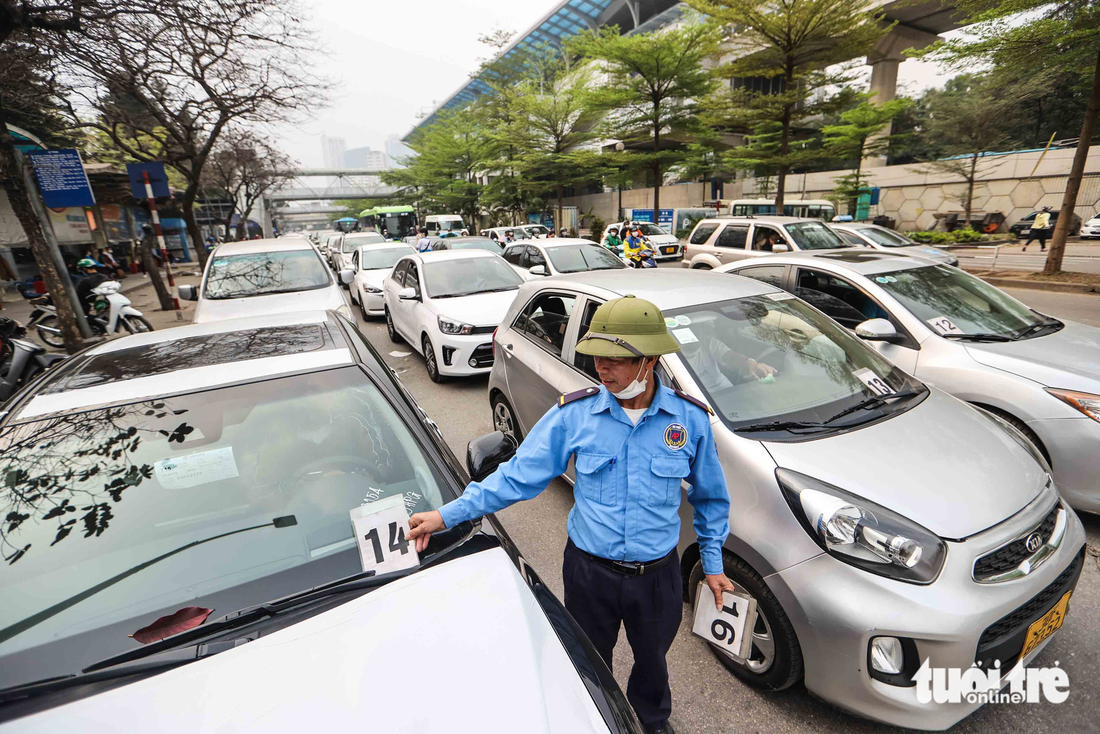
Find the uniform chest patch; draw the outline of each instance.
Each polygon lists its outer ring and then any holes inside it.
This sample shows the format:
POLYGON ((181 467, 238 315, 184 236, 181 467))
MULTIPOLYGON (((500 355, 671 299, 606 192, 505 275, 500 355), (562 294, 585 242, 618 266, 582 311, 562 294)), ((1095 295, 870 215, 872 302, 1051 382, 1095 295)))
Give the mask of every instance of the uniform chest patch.
POLYGON ((672 423, 665 429, 664 436, 664 440, 669 449, 678 450, 684 447, 687 441, 687 431, 685 427, 678 423, 672 423))

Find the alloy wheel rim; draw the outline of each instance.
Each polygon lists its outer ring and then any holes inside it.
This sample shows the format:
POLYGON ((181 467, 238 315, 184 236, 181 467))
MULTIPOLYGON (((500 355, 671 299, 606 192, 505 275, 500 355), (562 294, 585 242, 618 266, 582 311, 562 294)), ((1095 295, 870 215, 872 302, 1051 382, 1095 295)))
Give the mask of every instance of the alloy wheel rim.
MULTIPOLYGON (((757 674, 763 674, 771 668, 775 661, 775 640, 770 626, 757 600, 757 616, 752 632, 751 647, 748 658, 743 662, 736 660, 722 647, 715 645, 713 646, 736 663, 757 674)), ((739 585, 735 585, 737 592, 756 597, 739 585)))
POLYGON ((425 340, 423 344, 427 366, 429 373, 434 375, 437 372, 436 367, 434 351, 429 341, 425 340))

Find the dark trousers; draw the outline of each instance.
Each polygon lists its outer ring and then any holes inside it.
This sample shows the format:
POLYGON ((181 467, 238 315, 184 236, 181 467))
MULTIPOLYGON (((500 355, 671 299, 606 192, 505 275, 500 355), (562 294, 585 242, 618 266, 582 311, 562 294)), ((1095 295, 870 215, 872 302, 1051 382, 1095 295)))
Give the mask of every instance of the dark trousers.
POLYGON ((638 576, 626 576, 593 560, 577 548, 570 539, 565 549, 563 567, 566 606, 610 668, 620 625, 624 625, 634 657, 634 663, 628 682, 626 695, 642 723, 649 728, 668 721, 672 709, 666 655, 679 629, 682 616, 682 582, 678 557, 654 571, 638 576))
POLYGON ((1030 231, 1029 237, 1024 244, 1024 248, 1030 245, 1033 240, 1038 240, 1041 250, 1045 250, 1045 244, 1049 230, 1045 228, 1043 229, 1038 229, 1032 228, 1030 231))

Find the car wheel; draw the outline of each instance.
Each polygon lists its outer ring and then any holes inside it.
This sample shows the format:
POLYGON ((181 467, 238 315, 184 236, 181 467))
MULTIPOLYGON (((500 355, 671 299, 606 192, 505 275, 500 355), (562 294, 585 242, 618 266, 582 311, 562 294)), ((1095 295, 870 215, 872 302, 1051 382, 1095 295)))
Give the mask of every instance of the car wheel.
MULTIPOLYGON (((744 683, 754 688, 770 690, 784 690, 797 682, 803 677, 803 661, 800 647, 792 624, 776 598, 756 571, 744 561, 724 552, 723 556, 724 570, 739 592, 748 593, 756 600, 758 613, 752 634, 752 644, 748 659, 743 664, 735 660, 718 646, 708 645, 721 664, 744 683)), ((695 601, 695 590, 700 582, 706 583, 701 562, 697 562, 689 577, 687 587, 695 601)), ((714 599, 708 592, 703 595, 704 603, 710 603, 714 599)))
POLYGON ((359 302, 361 313, 362 318, 364 322, 368 322, 371 319, 365 307, 365 298, 360 295, 359 302))
POLYGON ((404 341, 395 329, 389 309, 385 307, 384 313, 386 324, 387 333, 392 343, 401 343, 404 341))
POLYGON ((425 335, 422 339, 422 348, 427 372, 430 379, 435 383, 442 383, 445 379, 439 372, 436 356, 430 339, 425 335))
POLYGON ((522 442, 522 432, 515 417, 515 413, 507 399, 502 394, 498 393, 493 396, 491 403, 493 426, 494 430, 500 431, 515 438, 518 443, 522 442))
POLYGON ((707 270, 712 270, 712 267, 709 265, 704 263, 704 264, 693 265, 692 269, 707 270))

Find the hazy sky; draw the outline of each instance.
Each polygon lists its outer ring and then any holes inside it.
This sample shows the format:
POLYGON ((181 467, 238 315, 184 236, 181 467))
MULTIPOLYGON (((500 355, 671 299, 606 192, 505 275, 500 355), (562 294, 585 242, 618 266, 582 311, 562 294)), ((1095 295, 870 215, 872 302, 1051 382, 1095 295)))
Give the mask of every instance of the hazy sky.
MULTIPOLYGON (((345 137, 348 149, 365 146, 381 151, 388 136, 404 136, 417 121, 417 113, 429 111, 463 85, 490 50, 476 39, 498 27, 519 33, 526 30, 556 5, 555 0, 404 0, 384 2, 373 0, 314 0, 308 12, 329 57, 318 62, 320 72, 339 84, 331 106, 318 111, 312 121, 295 128, 283 128, 278 133, 283 150, 305 166, 319 166, 323 164, 320 135, 345 137)), ((944 83, 935 65, 909 60, 901 63, 898 86, 914 91, 944 83)))

